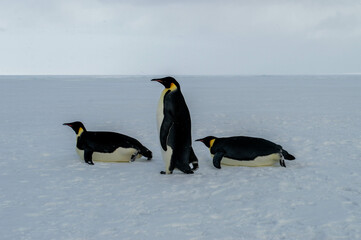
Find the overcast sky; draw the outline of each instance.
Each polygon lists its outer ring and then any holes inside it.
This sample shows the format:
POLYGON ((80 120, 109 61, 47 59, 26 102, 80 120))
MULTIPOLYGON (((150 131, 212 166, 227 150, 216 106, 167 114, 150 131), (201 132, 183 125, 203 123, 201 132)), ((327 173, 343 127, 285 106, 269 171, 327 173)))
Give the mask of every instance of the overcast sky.
POLYGON ((167 74, 173 75, 214 74, 328 74, 361 73, 361 0, 351 0, 261 0, 257 1, 235 0, 118 0, 0 0, 0 74, 167 74))

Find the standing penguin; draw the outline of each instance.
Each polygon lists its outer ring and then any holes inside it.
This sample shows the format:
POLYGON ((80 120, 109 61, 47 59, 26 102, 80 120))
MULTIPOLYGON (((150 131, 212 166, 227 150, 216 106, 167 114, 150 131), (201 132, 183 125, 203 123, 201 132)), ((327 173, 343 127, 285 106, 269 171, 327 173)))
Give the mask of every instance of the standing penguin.
POLYGON ((161 174, 171 174, 175 168, 180 170, 185 173, 189 174, 198 168, 198 160, 192 148, 191 131, 191 120, 189 111, 181 91, 179 83, 172 77, 164 77, 166 78, 155 79, 151 80, 161 83, 165 88, 162 92, 158 105, 157 116, 158 130, 159 132, 163 158, 166 166, 165 171, 162 171, 161 174), (194 167, 191 169, 190 164, 194 167))
POLYGON ((220 138, 209 136, 202 139, 195 140, 203 142, 208 147, 213 158, 213 165, 217 168, 221 169, 221 160, 224 165, 239 166, 247 166, 251 167, 268 166, 272 166, 275 162, 279 161, 281 166, 286 167, 283 159, 294 160, 294 156, 290 154, 279 145, 261 138, 257 138, 241 136, 224 138, 220 138))
POLYGON ((125 135, 113 132, 93 132, 87 131, 83 124, 77 120, 77 122, 67 123, 62 124, 67 125, 73 129, 77 135, 77 139, 76 148, 78 154, 82 160, 91 165, 94 165, 93 161, 114 162, 133 162, 137 158, 144 156, 148 158, 149 161, 152 157, 152 152, 141 144, 138 140, 125 135))

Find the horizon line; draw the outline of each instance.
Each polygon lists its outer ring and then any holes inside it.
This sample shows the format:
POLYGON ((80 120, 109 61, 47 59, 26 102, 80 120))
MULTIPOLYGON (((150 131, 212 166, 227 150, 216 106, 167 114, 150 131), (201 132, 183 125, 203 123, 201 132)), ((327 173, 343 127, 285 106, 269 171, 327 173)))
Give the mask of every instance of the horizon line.
POLYGON ((208 76, 212 77, 223 76, 230 76, 228 77, 237 76, 327 76, 348 75, 361 75, 361 73, 302 73, 284 74, 280 73, 279 75, 278 73, 272 74, 265 73, 263 74, 0 74, 0 76, 186 76, 190 77, 195 76, 208 76))

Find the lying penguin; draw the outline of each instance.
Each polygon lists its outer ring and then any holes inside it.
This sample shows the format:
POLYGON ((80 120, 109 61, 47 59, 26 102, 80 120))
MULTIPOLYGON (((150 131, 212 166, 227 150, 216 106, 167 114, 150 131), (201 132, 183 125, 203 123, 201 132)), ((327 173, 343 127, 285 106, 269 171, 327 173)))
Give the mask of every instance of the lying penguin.
POLYGON ((77 139, 76 150, 81 159, 90 165, 94 165, 93 161, 114 162, 133 162, 134 160, 143 156, 150 160, 152 157, 152 152, 141 144, 138 140, 125 135, 113 132, 95 132, 87 131, 83 124, 78 121, 70 123, 63 123, 73 129, 77 135, 77 139))
POLYGON ((290 154, 279 145, 264 139, 242 136, 220 138, 209 136, 204 138, 196 140, 204 143, 210 150, 211 155, 213 158, 213 165, 217 168, 221 169, 221 161, 223 165, 240 166, 258 167, 263 166, 273 166, 278 160, 281 166, 286 167, 284 159, 291 160, 295 160, 294 156, 290 154))

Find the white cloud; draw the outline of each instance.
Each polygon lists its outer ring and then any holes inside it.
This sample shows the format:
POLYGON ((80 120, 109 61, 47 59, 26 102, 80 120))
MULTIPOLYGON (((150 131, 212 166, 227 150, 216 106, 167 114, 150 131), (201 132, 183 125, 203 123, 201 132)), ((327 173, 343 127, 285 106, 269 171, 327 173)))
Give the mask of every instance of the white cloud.
POLYGON ((100 0, 56 1, 15 1, 3 0, 0 9, 0 35, 6 46, 0 57, 0 64, 4 73, 36 70, 37 73, 48 72, 41 67, 45 61, 49 71, 60 73, 72 73, 78 69, 79 73, 139 74, 158 73, 171 69, 178 74, 243 73, 304 73, 361 71, 345 67, 347 63, 355 69, 354 61, 360 61, 361 51, 359 44, 361 36, 361 4, 357 1, 295 1, 276 0, 266 1, 223 1, 217 0, 147 1, 143 0, 131 1, 100 0), (329 60, 341 55, 345 56, 340 66, 329 60), (18 61, 13 61, 13 66, 5 67, 16 54, 18 61))
POLYGON ((245 36, 256 33, 265 34, 288 34, 307 33, 319 36, 318 32, 342 30, 343 34, 348 31, 353 32, 358 30, 361 23, 361 4, 335 4, 339 1, 216 1, 156 1, 151 4, 146 0, 129 1, 99 0, 66 1, 7 1, 6 7, 0 10, 3 28, 10 28, 16 31, 39 31, 65 33, 71 32, 90 33, 110 33, 126 35, 155 35, 159 34, 166 35, 216 35, 221 34, 233 36, 245 36))

